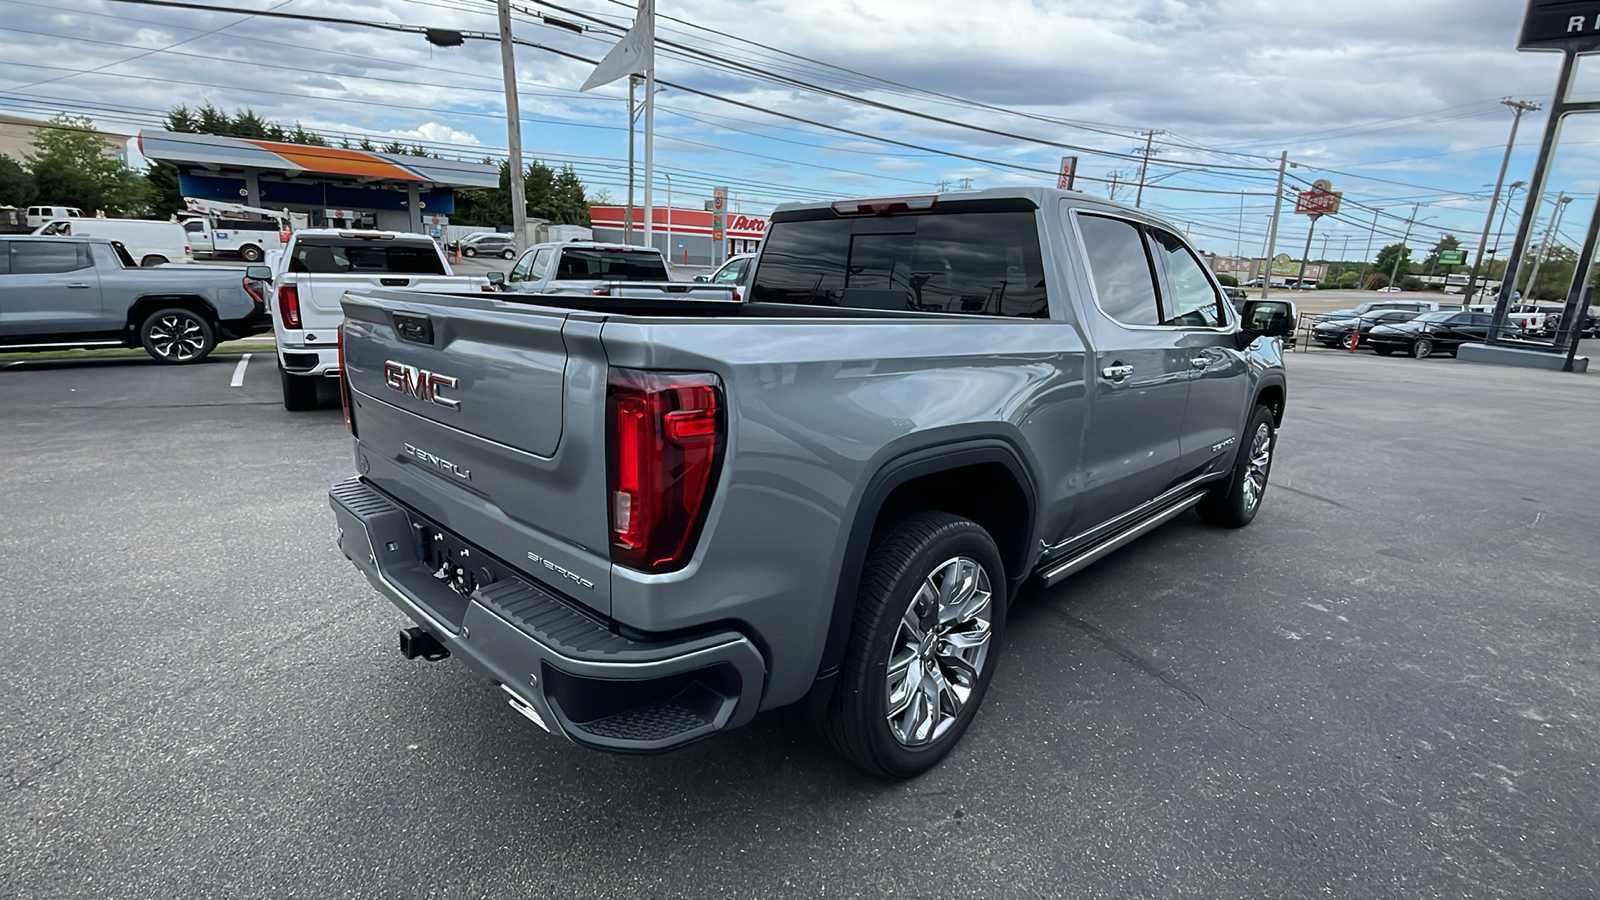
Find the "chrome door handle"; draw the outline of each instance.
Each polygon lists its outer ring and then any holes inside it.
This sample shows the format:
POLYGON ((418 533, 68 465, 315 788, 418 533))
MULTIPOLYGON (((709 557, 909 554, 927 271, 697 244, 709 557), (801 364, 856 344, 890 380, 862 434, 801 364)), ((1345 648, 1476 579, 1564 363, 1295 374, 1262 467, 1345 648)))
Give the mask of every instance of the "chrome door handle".
POLYGON ((66 287, 73 289, 86 289, 90 287, 89 284, 81 282, 68 283, 66 287))
POLYGON ((1103 368, 1101 371, 1102 376, 1113 381, 1119 381, 1132 374, 1134 370, 1132 366, 1128 365, 1117 364, 1103 368))
POLYGON ((1198 369, 1203 369, 1208 367, 1210 363, 1209 358, 1202 356, 1191 358, 1191 367, 1198 369))

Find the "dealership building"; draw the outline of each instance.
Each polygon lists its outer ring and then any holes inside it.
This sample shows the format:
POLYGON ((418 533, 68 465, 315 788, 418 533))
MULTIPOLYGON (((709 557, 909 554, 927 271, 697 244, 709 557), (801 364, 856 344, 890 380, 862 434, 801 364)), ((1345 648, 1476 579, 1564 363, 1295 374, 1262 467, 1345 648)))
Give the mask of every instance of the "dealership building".
MULTIPOLYGON (((754 252, 765 233, 769 220, 763 217, 728 213, 724 216, 725 229, 721 242, 714 240, 713 213, 703 209, 678 209, 657 207, 652 210, 654 225, 653 244, 667 255, 674 264, 708 266, 718 264, 735 255, 754 252)), ((594 240, 643 245, 643 207, 635 205, 632 241, 628 241, 626 230, 627 206, 593 206, 590 212, 594 240)))
POLYGON ((500 170, 493 166, 471 162, 212 135, 146 130, 138 135, 139 152, 147 158, 176 167, 183 196, 305 213, 312 227, 368 228, 425 234, 448 223, 458 189, 497 188, 500 170))

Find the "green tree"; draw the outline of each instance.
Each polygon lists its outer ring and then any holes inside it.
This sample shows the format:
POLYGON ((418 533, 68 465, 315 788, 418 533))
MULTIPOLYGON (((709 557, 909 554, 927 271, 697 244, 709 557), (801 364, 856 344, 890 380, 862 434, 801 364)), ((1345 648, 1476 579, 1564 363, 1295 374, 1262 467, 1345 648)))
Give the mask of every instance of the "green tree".
POLYGON ((38 190, 33 176, 24 165, 8 156, 0 154, 0 205, 25 207, 38 197, 38 190))
POLYGON ((140 211, 149 201, 148 187, 120 160, 107 154, 105 141, 89 119, 62 114, 51 121, 55 127, 41 129, 35 136, 30 164, 39 195, 54 204, 79 207, 87 212, 102 211, 114 215, 140 211))
POLYGON ((1409 248, 1402 244, 1396 243, 1383 248, 1379 253, 1372 267, 1372 272, 1384 275, 1386 285, 1398 257, 1399 261, 1398 271, 1395 276, 1396 280, 1402 280, 1411 273, 1411 256, 1409 248))
MULTIPOLYGON (((1238 279, 1233 275, 1226 273, 1218 273, 1216 277, 1221 284, 1228 287, 1238 287, 1238 279)), ((600 195, 605 194, 604 190, 596 193, 595 203, 599 204, 603 204, 600 195)))
POLYGON ((177 170, 173 167, 163 163, 153 162, 145 174, 145 181, 148 186, 150 194, 149 204, 151 213, 160 218, 169 217, 175 213, 186 208, 183 194, 180 188, 177 170))
POLYGON ((1360 272, 1351 270, 1344 272, 1338 276, 1337 282, 1340 287, 1346 289, 1354 288, 1360 280, 1360 272))
POLYGON ((1419 267, 1424 273, 1433 273, 1439 265, 1439 255, 1444 251, 1460 249, 1460 240, 1452 234, 1446 232, 1430 252, 1419 267))

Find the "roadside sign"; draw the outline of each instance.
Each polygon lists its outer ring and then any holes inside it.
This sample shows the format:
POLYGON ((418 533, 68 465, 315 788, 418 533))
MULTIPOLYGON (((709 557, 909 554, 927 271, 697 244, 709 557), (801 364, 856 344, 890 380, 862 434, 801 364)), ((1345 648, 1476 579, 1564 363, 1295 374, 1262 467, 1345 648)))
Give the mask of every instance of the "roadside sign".
POLYGON ((1334 215, 1338 213, 1342 199, 1342 192, 1333 191, 1330 183, 1326 180, 1320 179, 1315 182, 1310 190, 1300 192, 1297 196, 1295 213, 1315 216, 1334 215))
POLYGON ((1582 53, 1600 50, 1600 0, 1530 0, 1526 10, 1517 50, 1569 51, 1582 53))
POLYGON ((712 228, 712 238, 714 243, 720 244, 725 238, 725 218, 727 187, 723 186, 713 187, 713 198, 711 207, 713 215, 712 228))
POLYGON ((1442 250, 1438 255, 1438 263, 1446 266, 1462 265, 1466 263, 1467 256, 1467 252, 1463 250, 1442 250))
POLYGON ((1078 162, 1078 157, 1074 156, 1068 157, 1061 157, 1058 179, 1057 188, 1065 190, 1073 190, 1078 162))

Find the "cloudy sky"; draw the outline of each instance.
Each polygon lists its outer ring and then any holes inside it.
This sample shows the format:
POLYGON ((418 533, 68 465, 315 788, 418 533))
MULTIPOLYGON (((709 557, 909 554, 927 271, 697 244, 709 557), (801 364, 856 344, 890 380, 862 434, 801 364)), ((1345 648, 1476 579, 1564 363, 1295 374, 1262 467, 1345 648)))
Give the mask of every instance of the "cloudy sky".
MULTIPOLYGON (((1131 201, 1145 130, 1156 130, 1144 204, 1183 224, 1203 248, 1260 253, 1280 151, 1289 151, 1291 187, 1324 177, 1347 194, 1346 212, 1318 226, 1314 255, 1360 258, 1376 215, 1378 244, 1393 241, 1421 202, 1412 244, 1430 244, 1446 229, 1475 245, 1512 118, 1499 101, 1507 96, 1549 103, 1559 57, 1514 51, 1522 5, 1504 0, 1250 0, 1081 2, 1077 0, 810 0, 660 0, 659 50, 658 76, 714 97, 670 89, 658 96, 657 193, 697 207, 714 184, 728 184, 744 212, 762 212, 785 200, 933 191, 937 186, 1048 184, 1062 154, 1080 155, 1083 190, 1131 201)), ((475 39, 458 48, 433 49, 419 36, 361 27, 246 16, 253 9, 493 33, 495 7, 487 0, 238 0, 238 13, 209 13, 103 0, 0 0, 0 110, 46 118, 64 111, 89 115, 104 129, 135 133, 178 104, 247 107, 270 119, 334 134, 420 142, 442 155, 475 158, 503 153, 506 137, 497 43, 475 39)), ((626 95, 623 83, 579 95, 590 66, 538 48, 517 48, 524 146, 532 156, 574 165, 589 187, 619 199, 626 192, 626 95)), ((598 59, 633 18, 632 4, 609 0, 515 1, 517 37, 580 56, 598 59), (542 23, 538 13, 588 25, 580 35, 542 23)), ((1578 194, 1559 230, 1576 244, 1596 194, 1600 122, 1568 127, 1554 190, 1578 194)), ((1526 116, 1507 181, 1527 178, 1545 118, 1526 116)), ((1297 253, 1306 233, 1303 219, 1286 224, 1278 249, 1297 253)))

